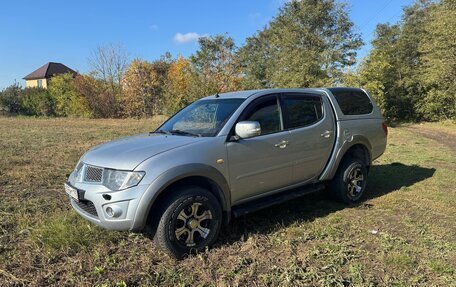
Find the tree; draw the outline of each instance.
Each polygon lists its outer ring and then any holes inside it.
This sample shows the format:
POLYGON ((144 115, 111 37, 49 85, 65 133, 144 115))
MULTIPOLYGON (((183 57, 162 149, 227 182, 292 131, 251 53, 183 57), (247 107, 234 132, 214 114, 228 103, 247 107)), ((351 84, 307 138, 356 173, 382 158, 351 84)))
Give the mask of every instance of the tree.
POLYGON ((129 55, 127 51, 123 46, 114 44, 108 44, 106 45, 97 47, 89 59, 89 64, 91 68, 90 75, 99 80, 104 81, 107 85, 104 90, 104 93, 112 93, 116 101, 114 103, 117 115, 122 113, 120 104, 122 101, 122 88, 121 83, 129 64, 129 55))
POLYGON ((372 42, 372 49, 368 56, 361 63, 359 74, 361 85, 373 95, 381 109, 385 117, 389 119, 394 119, 400 116, 397 108, 399 104, 395 97, 401 96, 397 91, 396 85, 398 78, 398 68, 397 59, 395 55, 397 42, 400 35, 400 27, 397 25, 381 24, 376 27, 374 40, 372 42))
POLYGON ((87 102, 84 96, 79 94, 76 89, 74 82, 74 78, 73 74, 68 73, 55 76, 51 79, 49 85, 48 90, 55 103, 55 114, 59 116, 91 117, 91 112, 87 102))
POLYGON ((155 115, 160 114, 164 114, 164 108, 165 94, 164 96, 168 72, 170 67, 174 61, 172 55, 168 52, 164 53, 159 59, 152 62, 152 66, 157 76, 157 84, 154 97, 153 96, 152 113, 155 115))
POLYGON ((157 96, 156 92, 159 85, 158 76, 152 64, 146 61, 137 59, 132 61, 122 82, 124 90, 124 111, 127 116, 151 116, 156 109, 154 105, 158 102, 155 99, 157 96))
POLYGON ((74 80, 74 84, 77 94, 84 97, 89 107, 93 117, 100 118, 112 118, 118 116, 117 103, 115 96, 112 92, 110 87, 107 83, 102 80, 96 79, 89 75, 78 75, 74 80))
POLYGON ((199 49, 195 54, 190 57, 190 61, 192 66, 199 78, 201 84, 200 89, 200 94, 205 95, 222 92, 237 90, 241 87, 241 72, 239 63, 236 56, 236 47, 233 39, 225 35, 218 35, 210 37, 202 37, 198 39, 199 49))
POLYGON ((399 95, 402 95, 399 100, 400 118, 408 120, 420 120, 421 116, 417 108, 422 100, 426 91, 420 80, 420 73, 422 69, 422 54, 419 48, 422 42, 425 42, 430 36, 424 28, 428 20, 431 3, 429 0, 419 0, 409 7, 404 8, 404 14, 402 18, 402 23, 400 36, 397 43, 396 50, 398 76, 396 85, 399 95))
POLYGON ((383 112, 384 116, 392 120, 419 120, 421 116, 417 108, 422 103, 426 88, 420 79, 420 75, 422 68, 421 52, 419 51, 419 47, 423 41, 427 41, 429 35, 424 28, 428 19, 429 10, 431 6, 430 2, 425 0, 420 0, 411 6, 405 8, 401 23, 395 25, 383 24, 377 25, 375 37, 372 43, 372 49, 361 65, 360 70, 360 78, 361 84, 375 96, 383 112))
POLYGON ((196 74, 192 71, 191 66, 189 61, 182 57, 179 57, 176 61, 171 64, 168 72, 164 95, 165 101, 165 110, 167 114, 173 114, 201 96, 197 92, 199 84, 196 74))
POLYGON ((255 36, 248 38, 245 45, 239 49, 237 57, 238 56, 244 76, 243 83, 244 88, 248 89, 265 88, 271 88, 272 84, 269 78, 268 69, 271 60, 271 55, 270 34, 268 29, 258 32, 255 36))
POLYGON ((92 70, 90 71, 95 78, 103 80, 114 85, 119 86, 122 80, 128 66, 129 61, 129 57, 128 53, 125 48, 120 45, 110 44, 102 46, 98 46, 89 59, 89 64, 92 70))
POLYGON ((418 109, 427 120, 451 119, 456 120, 456 0, 443 0, 437 5, 433 6, 429 14, 429 19, 424 28, 429 36, 425 40, 420 42, 419 50, 422 54, 423 67, 421 72, 420 79, 427 89, 425 96, 418 109))
POLYGON ((246 44, 239 52, 246 77, 253 85, 265 87, 298 87, 321 86, 340 82, 342 77, 344 68, 355 64, 356 51, 362 44, 360 36, 353 31, 353 24, 350 20, 344 4, 337 3, 333 0, 304 0, 300 1, 290 1, 281 8, 278 15, 262 31, 247 39, 246 44))

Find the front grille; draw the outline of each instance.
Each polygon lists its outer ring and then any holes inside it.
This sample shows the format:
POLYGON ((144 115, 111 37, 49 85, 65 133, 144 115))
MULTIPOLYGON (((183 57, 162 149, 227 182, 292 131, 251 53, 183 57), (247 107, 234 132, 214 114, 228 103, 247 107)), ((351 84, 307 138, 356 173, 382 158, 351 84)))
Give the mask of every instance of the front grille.
POLYGON ((93 203, 93 202, 86 200, 82 200, 80 201, 73 201, 75 202, 77 206, 87 213, 88 213, 93 216, 98 217, 98 215, 95 207, 93 203))
POLYGON ((84 181, 89 182, 101 182, 102 180, 103 173, 103 169, 87 165, 85 171, 84 177, 84 181))

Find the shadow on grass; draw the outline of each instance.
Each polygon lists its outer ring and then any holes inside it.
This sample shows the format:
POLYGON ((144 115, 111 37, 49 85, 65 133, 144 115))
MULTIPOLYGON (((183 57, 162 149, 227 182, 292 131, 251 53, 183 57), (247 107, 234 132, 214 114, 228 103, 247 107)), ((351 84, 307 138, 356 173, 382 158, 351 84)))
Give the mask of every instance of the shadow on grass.
MULTIPOLYGON (((304 196, 298 199, 283 203, 233 220, 221 233, 215 247, 246 239, 248 233, 259 233, 266 234, 274 232, 281 228, 289 226, 299 220, 311 221, 317 218, 322 217, 347 207, 348 206, 331 200, 327 197, 327 190, 304 196)), ((363 206, 366 200, 373 199, 398 190, 403 187, 408 187, 433 176, 435 168, 426 168, 414 165, 409 166, 401 163, 390 163, 392 164, 374 165, 371 170, 368 178, 368 182, 365 193, 360 202, 349 207, 363 206)))

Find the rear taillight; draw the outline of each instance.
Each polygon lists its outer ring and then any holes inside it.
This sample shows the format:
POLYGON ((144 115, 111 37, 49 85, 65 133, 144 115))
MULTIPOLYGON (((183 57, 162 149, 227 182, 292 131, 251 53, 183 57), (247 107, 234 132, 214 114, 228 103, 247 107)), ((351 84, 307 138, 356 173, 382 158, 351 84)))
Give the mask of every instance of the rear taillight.
POLYGON ((386 136, 388 135, 388 128, 386 123, 384 121, 382 124, 382 127, 384 131, 386 136))

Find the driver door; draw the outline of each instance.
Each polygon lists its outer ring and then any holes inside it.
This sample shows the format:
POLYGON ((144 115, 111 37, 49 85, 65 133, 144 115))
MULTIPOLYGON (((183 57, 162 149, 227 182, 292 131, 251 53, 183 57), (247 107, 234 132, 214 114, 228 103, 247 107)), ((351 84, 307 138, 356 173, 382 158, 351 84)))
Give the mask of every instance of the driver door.
POLYGON ((261 129, 261 134, 255 137, 227 142, 227 149, 232 203, 239 202, 288 185, 291 181, 293 160, 292 155, 288 150, 289 132, 283 130, 283 123, 278 95, 268 95, 255 100, 246 109, 238 121, 256 121, 260 123, 261 129))

